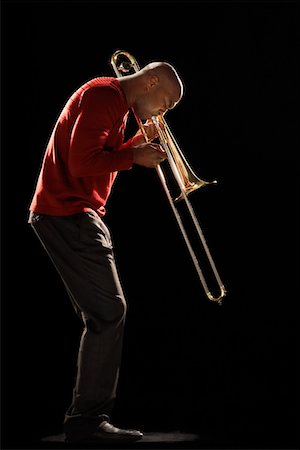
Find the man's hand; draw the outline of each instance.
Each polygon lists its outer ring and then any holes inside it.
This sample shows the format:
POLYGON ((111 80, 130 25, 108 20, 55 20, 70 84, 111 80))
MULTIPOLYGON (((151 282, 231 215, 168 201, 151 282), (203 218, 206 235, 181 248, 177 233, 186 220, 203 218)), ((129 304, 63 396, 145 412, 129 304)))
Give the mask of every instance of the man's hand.
MULTIPOLYGON (((143 123, 143 127, 146 133, 148 141, 150 141, 150 142, 157 137, 158 137, 158 133, 156 128, 152 121, 153 120, 148 119, 144 125, 143 123)), ((145 143, 145 139, 143 134, 141 130, 138 130, 137 133, 133 137, 130 145, 134 147, 145 143)))
POLYGON ((136 164, 149 168, 155 168, 163 161, 168 157, 165 152, 159 144, 153 143, 144 143, 138 146, 133 149, 134 153, 133 162, 136 164))

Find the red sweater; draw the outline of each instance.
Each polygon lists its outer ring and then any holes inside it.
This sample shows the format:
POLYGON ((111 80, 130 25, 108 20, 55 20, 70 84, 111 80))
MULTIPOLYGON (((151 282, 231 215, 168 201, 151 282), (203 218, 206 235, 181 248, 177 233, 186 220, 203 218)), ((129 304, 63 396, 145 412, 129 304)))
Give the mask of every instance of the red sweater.
POLYGON ((133 159, 133 151, 123 143, 125 128, 129 110, 125 95, 117 78, 103 77, 90 80, 78 89, 69 99, 63 109, 55 125, 47 146, 33 198, 29 209, 37 213, 60 216, 73 214, 93 209, 102 217, 105 213, 105 204, 118 171, 132 168, 133 159))

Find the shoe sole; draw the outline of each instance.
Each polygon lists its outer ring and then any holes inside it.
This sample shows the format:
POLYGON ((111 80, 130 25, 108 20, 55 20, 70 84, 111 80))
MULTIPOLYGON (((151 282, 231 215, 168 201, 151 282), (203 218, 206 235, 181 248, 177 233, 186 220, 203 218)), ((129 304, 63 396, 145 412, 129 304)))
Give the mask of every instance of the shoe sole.
POLYGON ((107 436, 100 437, 88 438, 75 440, 65 438, 64 442, 67 443, 73 444, 80 443, 78 444, 84 443, 88 443, 107 442, 112 442, 116 441, 121 442, 119 441, 128 442, 132 442, 141 440, 144 436, 119 436, 115 435, 111 436, 105 435, 107 436))

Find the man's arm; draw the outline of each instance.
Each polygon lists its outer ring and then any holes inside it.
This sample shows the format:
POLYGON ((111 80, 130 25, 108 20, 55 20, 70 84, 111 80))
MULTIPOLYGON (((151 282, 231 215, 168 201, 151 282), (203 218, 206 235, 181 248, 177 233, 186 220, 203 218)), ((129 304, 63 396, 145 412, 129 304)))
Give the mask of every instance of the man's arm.
POLYGON ((119 112, 119 100, 116 92, 113 89, 109 88, 96 88, 86 91, 83 96, 80 107, 80 112, 72 130, 70 145, 69 160, 69 168, 72 175, 76 177, 95 176, 110 172, 129 169, 132 167, 133 159, 133 150, 128 148, 121 152, 115 151, 106 151, 106 144, 108 136, 118 118, 119 112))

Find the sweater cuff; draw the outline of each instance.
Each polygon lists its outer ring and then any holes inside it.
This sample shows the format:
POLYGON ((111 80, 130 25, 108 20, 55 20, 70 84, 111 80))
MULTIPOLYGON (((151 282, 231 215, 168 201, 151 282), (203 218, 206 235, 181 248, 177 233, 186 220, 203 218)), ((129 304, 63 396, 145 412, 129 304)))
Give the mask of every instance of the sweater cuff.
POLYGON ((132 138, 128 139, 126 142, 121 145, 120 150, 124 150, 129 148, 132 147, 133 140, 133 136, 132 138))

